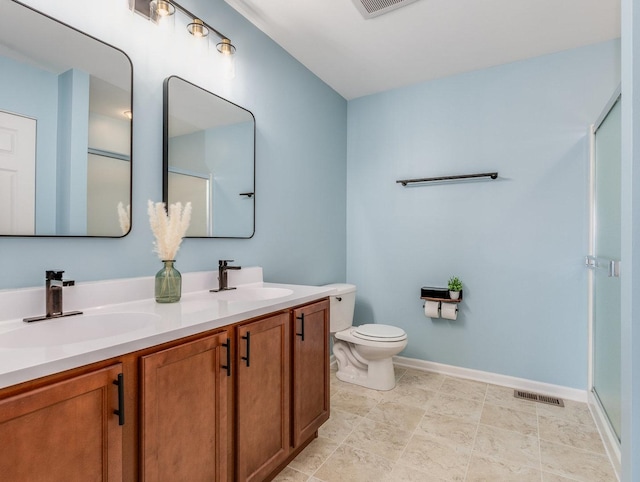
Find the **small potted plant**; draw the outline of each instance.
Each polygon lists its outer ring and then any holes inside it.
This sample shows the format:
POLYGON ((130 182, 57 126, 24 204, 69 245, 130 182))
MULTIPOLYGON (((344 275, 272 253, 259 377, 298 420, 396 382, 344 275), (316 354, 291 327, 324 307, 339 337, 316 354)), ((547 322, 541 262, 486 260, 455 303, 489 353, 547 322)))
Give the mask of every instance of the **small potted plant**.
POLYGON ((460 293, 462 289, 462 282, 458 277, 454 276, 448 280, 448 286, 450 299, 455 300, 459 299, 460 293))

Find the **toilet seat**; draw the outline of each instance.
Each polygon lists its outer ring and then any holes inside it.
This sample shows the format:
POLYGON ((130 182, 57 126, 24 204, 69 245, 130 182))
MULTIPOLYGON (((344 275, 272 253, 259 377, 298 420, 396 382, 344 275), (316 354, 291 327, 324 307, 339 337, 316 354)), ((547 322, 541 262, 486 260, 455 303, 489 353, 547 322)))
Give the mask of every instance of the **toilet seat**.
POLYGON ((357 338, 365 340, 383 342, 392 342, 405 340, 407 337, 406 333, 400 328, 393 326, 381 324, 365 324, 352 328, 352 335, 357 338))

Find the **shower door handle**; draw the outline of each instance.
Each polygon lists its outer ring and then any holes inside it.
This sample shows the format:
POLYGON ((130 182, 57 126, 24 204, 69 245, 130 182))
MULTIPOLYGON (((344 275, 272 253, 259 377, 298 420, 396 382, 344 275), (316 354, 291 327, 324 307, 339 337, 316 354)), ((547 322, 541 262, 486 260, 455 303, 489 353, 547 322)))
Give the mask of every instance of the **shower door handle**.
POLYGON ((613 259, 605 258, 601 258, 594 256, 585 256, 585 266, 589 269, 595 270, 598 269, 607 269, 607 276, 611 278, 620 278, 620 269, 621 261, 613 259))
POLYGON ((619 278, 620 276, 620 261, 616 260, 609 260, 608 267, 608 277, 612 277, 619 278))

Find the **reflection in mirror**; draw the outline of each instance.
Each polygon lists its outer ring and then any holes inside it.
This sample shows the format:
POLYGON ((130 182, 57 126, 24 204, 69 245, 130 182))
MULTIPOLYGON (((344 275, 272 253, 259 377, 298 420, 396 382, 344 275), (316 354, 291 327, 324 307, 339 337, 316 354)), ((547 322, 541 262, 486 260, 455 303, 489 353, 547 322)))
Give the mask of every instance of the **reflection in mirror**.
POLYGON ((254 189, 255 185, 255 119, 251 112, 178 77, 172 76, 165 80, 164 89, 164 174, 163 195, 165 203, 192 202, 192 217, 187 237, 211 237, 250 238, 254 235, 255 215, 254 189))
POLYGON ((130 60, 123 52, 13 0, 0 0, 0 235, 37 236, 93 236, 118 237, 123 235, 117 209, 118 204, 131 205, 131 125, 132 69, 130 60))

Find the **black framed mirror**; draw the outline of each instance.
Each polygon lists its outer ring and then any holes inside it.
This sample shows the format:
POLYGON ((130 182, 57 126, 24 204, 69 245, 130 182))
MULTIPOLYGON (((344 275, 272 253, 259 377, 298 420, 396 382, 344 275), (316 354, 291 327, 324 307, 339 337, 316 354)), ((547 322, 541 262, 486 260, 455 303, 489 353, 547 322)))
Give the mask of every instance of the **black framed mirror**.
POLYGON ((187 237, 243 238, 251 238, 255 230, 255 118, 251 112, 231 102, 177 76, 171 76, 164 81, 163 196, 165 204, 192 202, 192 217, 187 237))
POLYGON ((133 76, 130 58, 122 51, 14 0, 0 0, 0 235, 19 236, 79 236, 120 237, 127 234, 130 228, 133 76))

